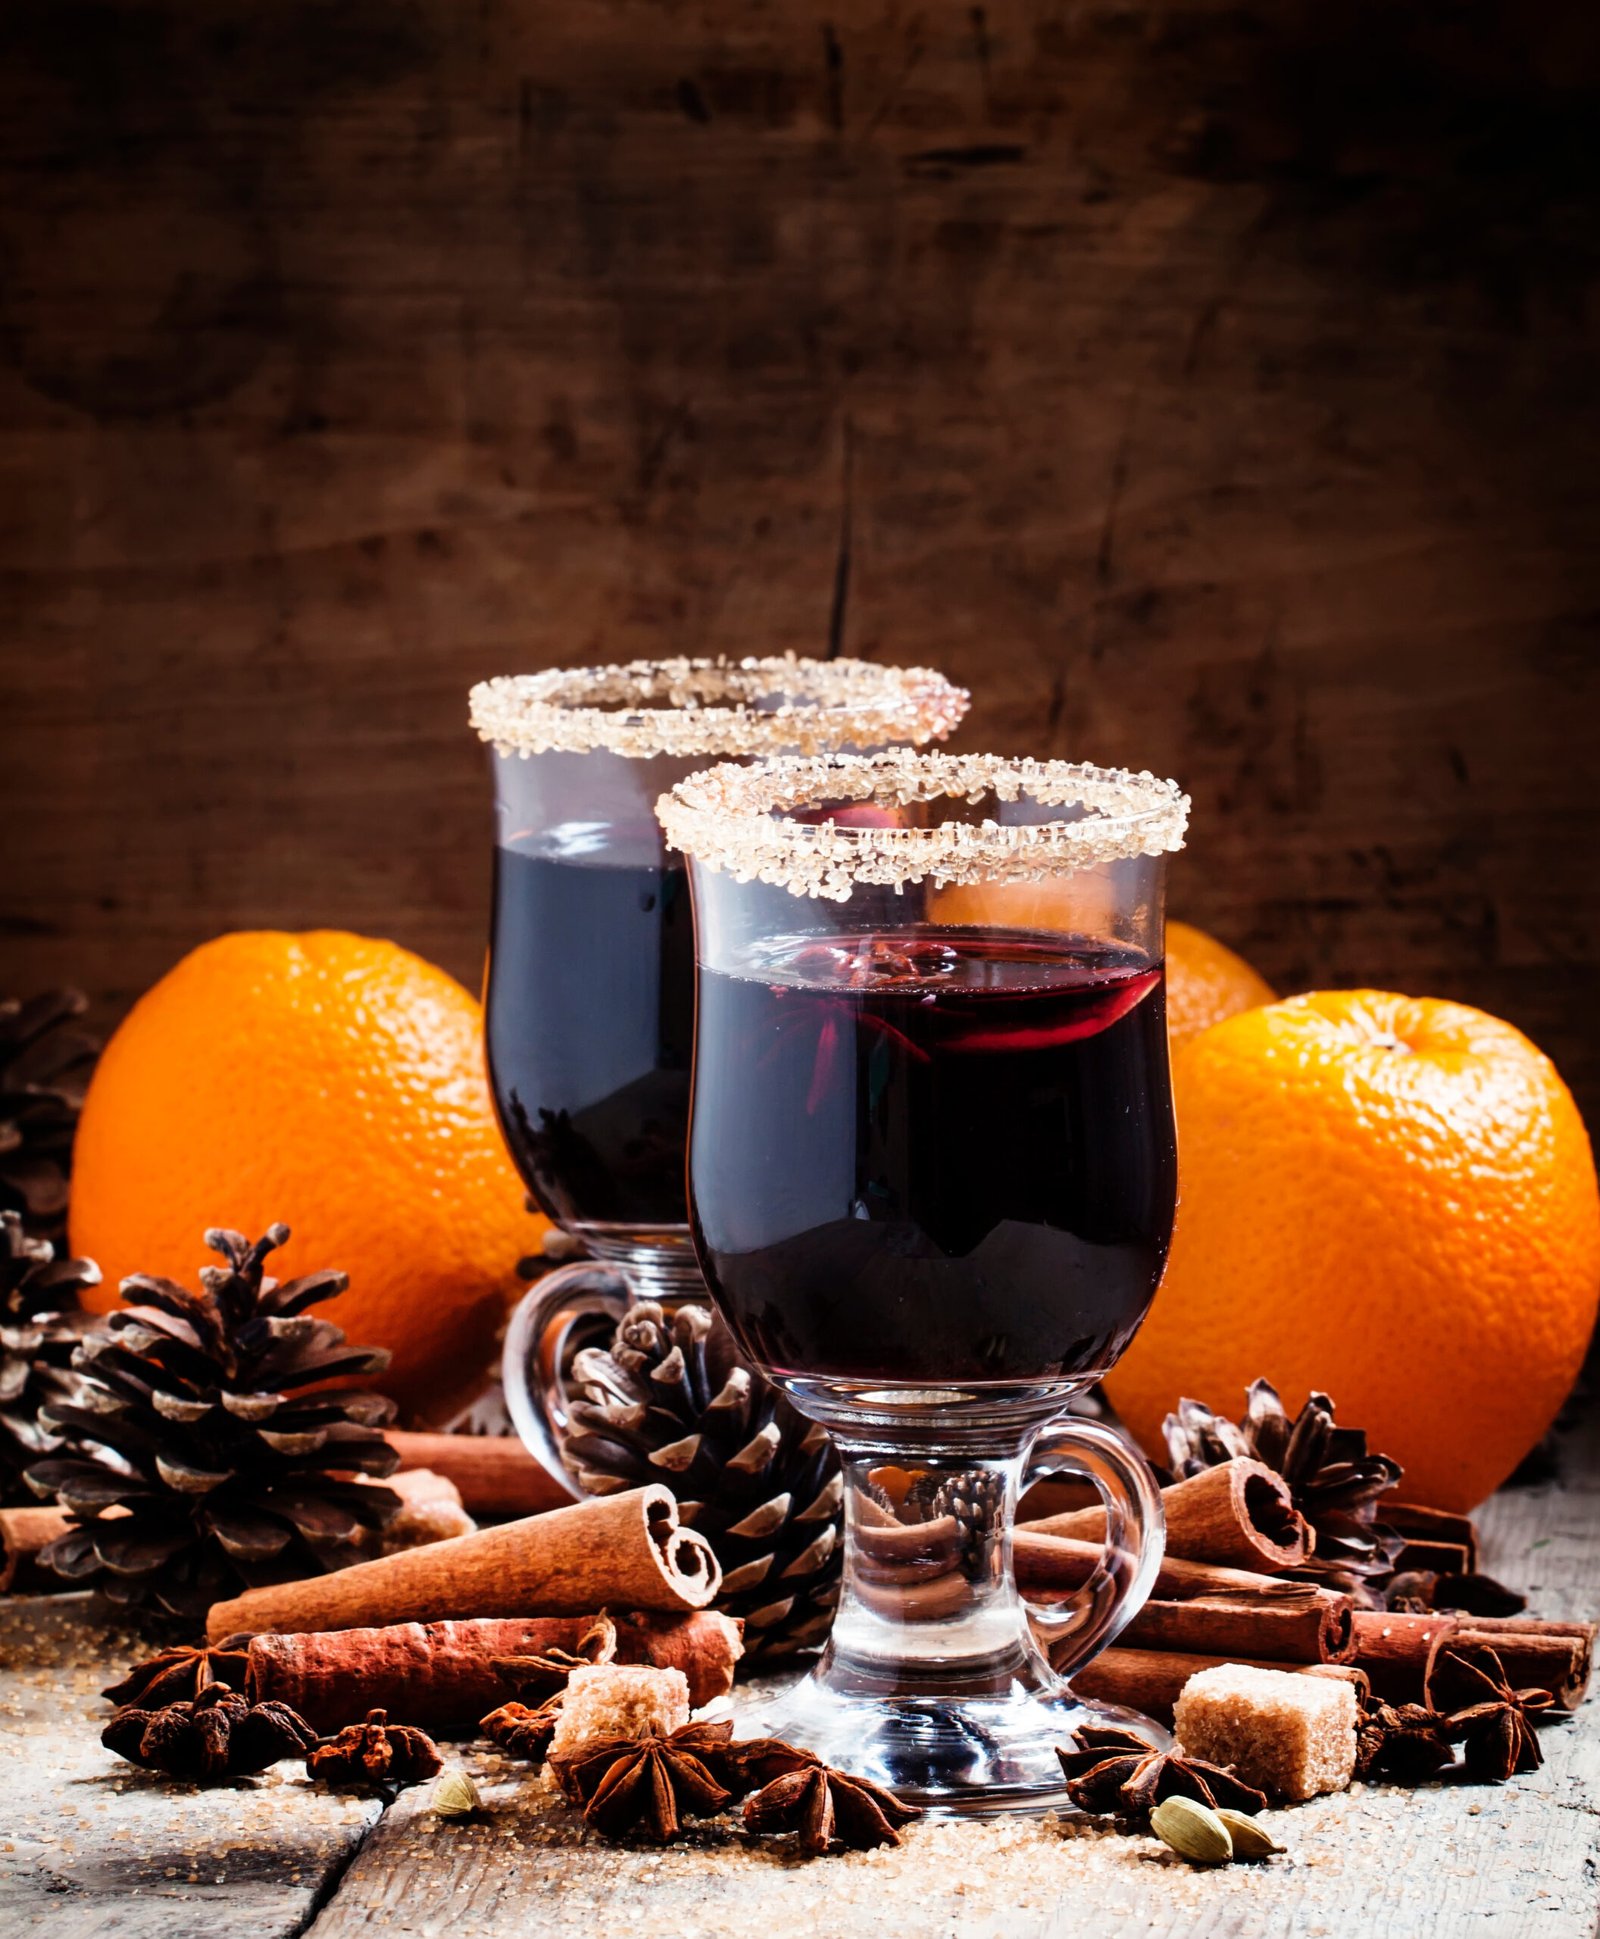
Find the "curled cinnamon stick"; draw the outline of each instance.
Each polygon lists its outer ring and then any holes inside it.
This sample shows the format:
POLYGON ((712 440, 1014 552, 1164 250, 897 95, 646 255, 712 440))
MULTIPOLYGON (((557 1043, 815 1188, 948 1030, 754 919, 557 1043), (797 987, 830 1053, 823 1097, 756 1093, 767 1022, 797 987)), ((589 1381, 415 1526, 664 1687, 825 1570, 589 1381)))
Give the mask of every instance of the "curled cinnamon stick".
POLYGON ((1374 1694, 1387 1703, 1402 1704, 1422 1701, 1428 1672, 1443 1642, 1454 1637, 1459 1625, 1455 1616, 1447 1613, 1412 1614, 1358 1610, 1354 1617, 1356 1647, 1354 1661, 1368 1674, 1374 1694))
POLYGON ((426 1468, 448 1477, 458 1487, 463 1505, 474 1517, 492 1519, 519 1518, 570 1505, 574 1496, 536 1460, 516 1437, 439 1434, 389 1430, 384 1437, 400 1454, 403 1468, 426 1468))
POLYGON ((1130 1647, 1208 1655, 1231 1660, 1266 1659, 1285 1665, 1344 1662, 1355 1654, 1351 1597, 1307 1585, 1303 1596, 1264 1600, 1253 1597, 1208 1597, 1179 1601, 1149 1600, 1123 1632, 1120 1641, 1130 1647))
MULTIPOLYGON (((1162 1490, 1168 1552, 1178 1557, 1271 1572, 1300 1566, 1312 1551, 1310 1527, 1293 1505, 1286 1482, 1266 1465, 1240 1456, 1162 1490)), ((1033 1531, 1085 1540, 1104 1539, 1106 1525, 1104 1507, 1094 1506, 1025 1525, 1033 1531)))
MULTIPOLYGON (((586 1615, 524 1619, 486 1619, 255 1637, 250 1644, 248 1678, 252 1700, 285 1702, 321 1732, 331 1732, 374 1708, 386 1708, 391 1718, 440 1734, 475 1733, 480 1718, 512 1695, 494 1660, 575 1648, 595 1618, 586 1615)), ((691 1702, 698 1706, 728 1693, 742 1648, 739 1623, 713 1611, 699 1611, 678 1618, 640 1613, 616 1618, 616 1662, 682 1670, 688 1681, 691 1702)))
MULTIPOLYGON (((1071 1677, 1072 1689, 1080 1695, 1132 1708, 1170 1725, 1176 1700, 1190 1677, 1223 1661, 1248 1661, 1252 1659, 1116 1647, 1105 1650, 1071 1677)), ((1354 1665, 1319 1664, 1298 1668, 1260 1659, 1252 1666, 1283 1670, 1288 1666, 1294 1674, 1337 1677, 1354 1683, 1359 1696, 1364 1694, 1366 1679, 1354 1665)))
POLYGON ((679 1525, 677 1505, 667 1488, 652 1485, 357 1564, 327 1576, 256 1589, 212 1607, 206 1624, 212 1639, 237 1632, 337 1630, 410 1620, 424 1622, 513 1614, 579 1614, 607 1605, 676 1612, 708 1605, 720 1587, 721 1571, 705 1539, 679 1525))
POLYGON ((52 1505, 0 1508, 0 1593, 35 1594, 59 1592, 80 1588, 81 1584, 40 1566, 39 1553, 51 1542, 66 1533, 70 1525, 65 1509, 52 1505))

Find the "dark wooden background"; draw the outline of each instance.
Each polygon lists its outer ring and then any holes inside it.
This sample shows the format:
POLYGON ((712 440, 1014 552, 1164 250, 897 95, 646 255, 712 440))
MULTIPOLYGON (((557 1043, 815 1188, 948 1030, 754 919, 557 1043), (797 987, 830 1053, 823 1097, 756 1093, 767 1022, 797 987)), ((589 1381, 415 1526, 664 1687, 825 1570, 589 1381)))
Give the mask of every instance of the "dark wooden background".
POLYGON ((332 924, 397 936, 472 979, 482 948, 489 820, 485 765, 464 724, 465 687, 485 672, 665 650, 824 649, 940 664, 977 690, 965 744, 1127 761, 1183 777, 1197 806, 1174 906, 1248 952, 1282 987, 1362 981, 1473 999, 1529 1029, 1599 1109, 1596 611, 1600 611, 1600 392, 1594 348, 1600 55, 1592 6, 1531 0, 924 4, 478 0, 11 0, 0 16, 0 627, 5 650, 3 982, 82 981, 108 1020, 193 943, 227 926, 332 924))

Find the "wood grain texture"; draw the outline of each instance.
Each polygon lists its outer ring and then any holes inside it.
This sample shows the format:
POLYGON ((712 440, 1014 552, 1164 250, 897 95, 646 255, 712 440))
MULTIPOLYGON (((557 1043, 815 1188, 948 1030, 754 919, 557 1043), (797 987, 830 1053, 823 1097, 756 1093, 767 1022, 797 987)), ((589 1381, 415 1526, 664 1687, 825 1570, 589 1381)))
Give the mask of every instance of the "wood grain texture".
POLYGON ((204 1789, 140 1771, 100 1747, 99 1733, 111 1711, 97 1693, 144 1650, 129 1636, 109 1634, 86 1619, 86 1596, 0 1600, 0 1929, 11 1939, 102 1939, 113 1933, 120 1939, 286 1939, 302 1930, 380 1810, 377 1802, 338 1796, 310 1785, 295 1765, 281 1764, 262 1776, 204 1789))
POLYGON ((1529 1029, 1599 1107, 1597 809, 1587 770, 1600 710, 1600 468, 1594 466, 1597 28, 1577 0, 1473 0, 1449 10, 1215 0, 990 0, 978 7, 851 6, 415 0, 17 0, 0 19, 0 605, 4 611, 4 982, 83 981, 108 1020, 188 947, 226 926, 331 924, 396 936, 475 980, 486 914, 488 785, 464 723, 464 688, 486 672, 633 653, 798 648, 937 662, 978 691, 963 744, 1127 761, 1184 777, 1197 806, 1174 906, 1244 950, 1282 987, 1361 981, 1476 1000, 1529 1029))

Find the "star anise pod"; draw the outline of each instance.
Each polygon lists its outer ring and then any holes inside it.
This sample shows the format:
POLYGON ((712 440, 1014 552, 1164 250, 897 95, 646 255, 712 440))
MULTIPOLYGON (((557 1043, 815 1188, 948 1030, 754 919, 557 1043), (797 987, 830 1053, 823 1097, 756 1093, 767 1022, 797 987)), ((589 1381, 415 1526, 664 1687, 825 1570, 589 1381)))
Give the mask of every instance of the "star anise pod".
POLYGON ((559 1691, 537 1706, 531 1707, 520 1702, 512 1702, 502 1706, 481 1720, 479 1728, 486 1737, 513 1756, 536 1764, 543 1761, 563 1707, 565 1692, 559 1691))
POLYGON ((214 1646, 173 1646, 133 1666, 121 1680, 100 1693, 118 1707, 137 1705, 150 1709, 192 1698, 219 1681, 241 1691, 246 1687, 249 1634, 237 1634, 214 1646))
POLYGON ((585 1821, 610 1838, 635 1831, 664 1844, 678 1834, 683 1817, 707 1817, 719 1812, 734 1796, 726 1781, 732 1770, 728 1749, 732 1722, 690 1723, 667 1736, 656 1735, 610 1740, 580 1750, 551 1765, 562 1789, 573 1802, 582 1805, 585 1821))
POLYGON ((314 1732, 294 1710, 278 1702, 253 1704, 223 1683, 210 1683, 194 1699, 176 1702, 154 1709, 130 1706, 117 1711, 103 1731, 101 1743, 129 1762, 172 1775, 201 1781, 252 1774, 288 1756, 302 1754, 317 1741, 314 1732))
POLYGON ((1502 1783, 1514 1775, 1538 1769, 1544 1760, 1530 1716, 1551 1707, 1552 1693, 1536 1688, 1512 1689, 1497 1652, 1485 1645, 1444 1650, 1433 1666, 1427 1692, 1431 1705, 1442 1716, 1445 1735, 1462 1745, 1466 1773, 1481 1782, 1502 1783))
POLYGON ((1171 1464, 1180 1480, 1240 1456, 1256 1459, 1280 1474, 1289 1486, 1293 1504, 1315 1531, 1314 1555, 1294 1574, 1349 1592, 1367 1606, 1381 1606, 1373 1585, 1391 1575, 1404 1541, 1377 1521, 1377 1499, 1400 1479, 1403 1470, 1385 1455, 1369 1453, 1364 1430, 1337 1426, 1332 1399, 1314 1392, 1291 1422, 1274 1386, 1260 1378, 1248 1389, 1245 1419, 1240 1426, 1188 1397, 1163 1422, 1171 1464))
POLYGON ((800 1849, 807 1857, 822 1856, 835 1846, 863 1850, 882 1845, 899 1845, 899 1830, 922 1813, 868 1779, 827 1766, 812 1754, 773 1740, 759 1740, 745 1749, 755 1754, 739 1759, 745 1772, 789 1765, 744 1802, 743 1819, 746 1829, 756 1835, 796 1831, 800 1849))
POLYGON ((351 1725, 315 1747, 306 1758, 307 1775, 338 1788, 402 1788, 439 1773, 444 1762, 431 1736, 412 1726, 388 1724, 386 1709, 370 1709, 364 1722, 351 1725))
POLYGON ((1265 1809, 1267 1796, 1236 1777, 1229 1768, 1186 1756, 1179 1745, 1156 1751, 1137 1732, 1113 1726, 1083 1726, 1074 1733, 1075 1750, 1057 1749, 1070 1799, 1077 1807, 1091 1814, 1141 1817, 1170 1796, 1182 1796, 1213 1810, 1219 1806, 1253 1814, 1265 1809))
POLYGON ((611 1663, 617 1650, 617 1631, 609 1616, 601 1613, 578 1641, 575 1652, 558 1646, 541 1653, 501 1656, 492 1659, 492 1668, 522 1704, 541 1704, 547 1699, 564 1691, 573 1668, 611 1663))
POLYGON ((1414 1787, 1454 1764, 1454 1756, 1442 1717, 1424 1704, 1391 1705, 1379 1702, 1365 1706, 1358 1725, 1355 1775, 1414 1787))

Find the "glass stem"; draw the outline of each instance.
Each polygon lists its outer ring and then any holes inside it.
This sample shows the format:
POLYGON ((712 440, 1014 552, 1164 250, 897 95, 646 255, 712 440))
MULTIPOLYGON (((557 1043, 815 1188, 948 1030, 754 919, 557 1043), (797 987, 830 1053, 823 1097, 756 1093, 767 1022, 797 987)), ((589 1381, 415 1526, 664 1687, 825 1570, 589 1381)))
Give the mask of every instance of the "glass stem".
POLYGON ((845 1477, 845 1558, 840 1605, 818 1676, 822 1683, 842 1693, 913 1696, 1049 1688, 1055 1680, 1032 1638, 1013 1574, 1010 1535, 1022 1465, 1021 1447, 979 1458, 971 1452, 908 1452, 854 1442, 848 1436, 839 1442, 845 1477))

